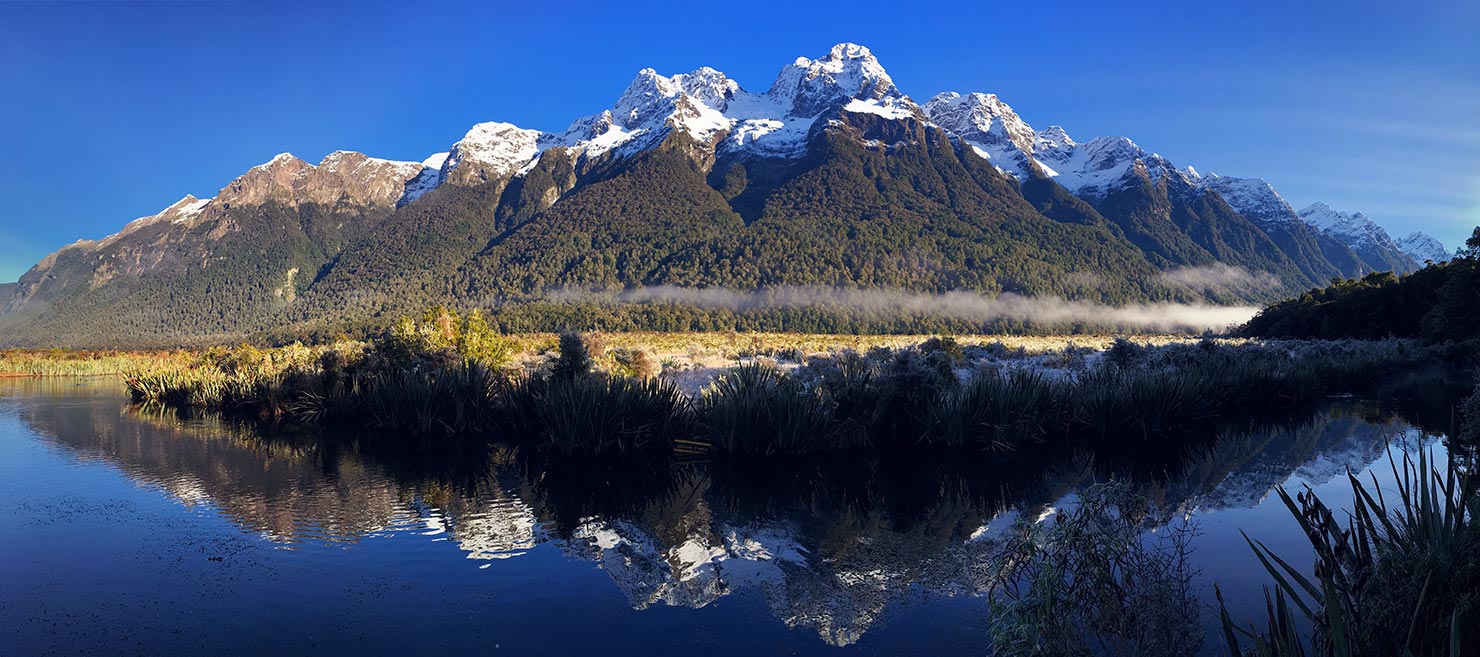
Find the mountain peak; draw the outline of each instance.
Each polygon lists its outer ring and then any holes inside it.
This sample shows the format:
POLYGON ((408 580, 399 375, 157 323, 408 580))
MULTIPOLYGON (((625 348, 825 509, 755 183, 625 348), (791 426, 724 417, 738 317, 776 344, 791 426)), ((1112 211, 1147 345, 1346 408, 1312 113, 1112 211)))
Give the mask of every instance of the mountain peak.
POLYGON ((849 42, 835 44, 829 51, 828 59, 833 60, 858 59, 875 59, 870 49, 862 45, 849 42))
POLYGON ((1035 146, 1035 152, 1072 147, 1078 145, 1066 132, 1061 126, 1052 125, 1036 133, 1035 146))
POLYGON ((1437 262, 1445 262, 1452 258, 1450 251, 1438 240, 1424 233, 1414 231, 1407 236, 1396 241, 1398 248, 1420 262, 1430 261, 1437 262))
POLYGON ((540 141, 547 136, 542 131, 521 128, 507 122, 484 122, 473 125, 462 139, 453 145, 440 168, 443 176, 465 182, 484 181, 512 174, 533 160, 540 151, 540 141))
POLYGON ((1317 202, 1297 211, 1299 218, 1315 229, 1352 249, 1376 271, 1392 270, 1401 273, 1418 269, 1422 261, 1409 253, 1393 240, 1383 228, 1360 212, 1351 213, 1335 210, 1325 203, 1317 202))
POLYGON ((624 127, 636 127, 648 122, 657 115, 671 109, 672 98, 683 92, 670 78, 661 75, 651 68, 645 68, 640 71, 621 96, 611 110, 615 123, 624 127))
POLYGON ((284 166, 292 166, 295 168, 301 168, 301 166, 312 166, 312 165, 288 152, 283 152, 276 155, 268 161, 250 168, 253 170, 271 170, 280 168, 284 166))
POLYGON ((841 43, 834 46, 825 57, 816 60, 800 57, 781 71, 768 93, 771 99, 788 109, 788 115, 796 117, 814 117, 833 107, 845 104, 850 100, 895 101, 907 99, 897 88, 886 71, 869 49, 857 44, 841 43))
POLYGON ((1024 153, 1031 154, 1035 149, 1036 133, 1005 103, 994 94, 972 93, 964 95, 954 92, 945 92, 936 96, 925 104, 925 111, 932 121, 972 143, 990 149, 1011 146, 1024 153))
POLYGON ((718 111, 723 111, 727 109, 730 101, 742 92, 739 84, 729 79, 724 73, 712 68, 705 66, 686 74, 679 74, 672 77, 672 81, 687 95, 718 111))
POLYGON ((1265 180, 1258 178, 1239 178, 1219 175, 1211 172, 1201 177, 1199 186, 1216 192, 1233 208, 1241 214, 1261 224, 1286 224, 1299 220, 1294 211, 1278 192, 1265 180))

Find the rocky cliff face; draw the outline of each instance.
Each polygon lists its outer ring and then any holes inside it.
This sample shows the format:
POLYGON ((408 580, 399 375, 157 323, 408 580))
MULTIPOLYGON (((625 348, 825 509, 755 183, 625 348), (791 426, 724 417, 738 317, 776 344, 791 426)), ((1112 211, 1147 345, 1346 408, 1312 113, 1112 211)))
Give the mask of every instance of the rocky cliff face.
POLYGON ((224 209, 274 202, 290 207, 306 204, 333 206, 340 203, 364 206, 394 206, 406 195, 408 186, 421 178, 427 168, 422 163, 384 160, 349 151, 334 151, 315 166, 288 153, 280 154, 268 162, 254 167, 222 189, 215 200, 224 209))

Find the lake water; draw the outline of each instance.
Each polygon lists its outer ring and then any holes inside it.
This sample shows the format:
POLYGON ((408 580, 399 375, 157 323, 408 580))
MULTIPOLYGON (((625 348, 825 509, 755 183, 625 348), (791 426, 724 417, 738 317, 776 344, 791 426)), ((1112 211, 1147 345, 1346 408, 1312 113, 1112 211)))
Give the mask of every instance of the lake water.
POLYGON ((1349 505, 1348 468, 1391 483, 1387 455, 1428 450, 1443 459, 1449 402, 1429 393, 1380 404, 1341 399, 1296 426, 1229 435, 1170 454, 1058 454, 989 471, 947 463, 841 462, 792 468, 725 466, 694 462, 619 468, 577 463, 546 464, 501 447, 456 452, 450 444, 386 451, 367 438, 265 432, 228 422, 131 409, 118 383, 108 379, 0 380, 0 655, 139 654, 143 655, 396 654, 623 655, 983 655, 989 651, 987 590, 1002 537, 1018 518, 1051 518, 1094 483, 1118 478, 1159 505, 1150 529, 1191 520, 1197 595, 1210 653, 1219 645, 1211 584, 1219 582, 1237 618, 1262 615, 1265 573, 1238 532, 1246 531, 1301 565, 1309 565, 1309 547, 1272 488, 1310 485, 1332 506, 1349 505))

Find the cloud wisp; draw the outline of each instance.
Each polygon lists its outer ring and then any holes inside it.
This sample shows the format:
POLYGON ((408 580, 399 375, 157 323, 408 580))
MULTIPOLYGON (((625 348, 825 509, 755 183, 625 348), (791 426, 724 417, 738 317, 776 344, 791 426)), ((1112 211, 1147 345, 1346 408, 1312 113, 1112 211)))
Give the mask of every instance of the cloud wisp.
POLYGON ((564 290, 550 293, 550 300, 575 302, 594 301, 629 303, 666 303, 741 311, 781 308, 817 308, 866 313, 878 316, 923 316, 983 323, 1010 321, 1045 327, 1075 325, 1102 330, 1193 332, 1224 329, 1247 321, 1259 310, 1251 306, 1223 306, 1208 304, 1149 303, 1118 306, 1050 297, 1031 297, 1008 293, 993 297, 962 291, 932 294, 893 290, 870 290, 787 286, 745 291, 722 288, 698 288, 671 286, 656 286, 611 293, 564 290))
POLYGON ((1229 295, 1245 295, 1262 293, 1277 289, 1282 284, 1278 278, 1266 272, 1251 272, 1245 268, 1223 264, 1216 264, 1211 266, 1183 267, 1171 269, 1161 273, 1161 281, 1171 287, 1177 287, 1200 293, 1206 292, 1229 295))

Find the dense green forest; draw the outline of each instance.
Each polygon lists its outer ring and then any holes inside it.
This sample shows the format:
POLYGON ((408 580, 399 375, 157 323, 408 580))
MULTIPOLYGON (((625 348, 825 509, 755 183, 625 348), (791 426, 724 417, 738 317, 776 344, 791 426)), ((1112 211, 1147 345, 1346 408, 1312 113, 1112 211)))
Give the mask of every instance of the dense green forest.
POLYGON ((1297 297, 1271 305, 1244 326, 1242 332, 1251 336, 1265 337, 1378 339, 1387 337, 1418 338, 1431 342, 1472 340, 1480 337, 1480 228, 1477 228, 1457 257, 1449 262, 1431 264, 1412 274, 1397 277, 1391 273, 1375 273, 1359 279, 1337 280, 1327 287, 1311 290, 1297 297))
POLYGON ((882 313, 877 308, 690 305, 671 300, 619 303, 654 287, 751 292, 794 288, 1018 296, 1118 306, 1157 302, 1235 304, 1264 303, 1315 284, 1333 265, 1312 259, 1318 247, 1268 235, 1214 193, 1169 188, 1165 179, 1153 183, 1142 169, 1122 189, 1091 203, 1038 174, 1020 182, 931 124, 918 121, 884 122, 870 115, 847 115, 812 135, 802 158, 718 157, 680 132, 637 154, 584 159, 553 148, 518 175, 444 184, 411 203, 393 207, 355 202, 347 192, 331 205, 276 191, 259 203, 218 207, 201 222, 156 222, 109 239, 69 246, 40 263, 0 296, 0 346, 121 347, 197 346, 249 340, 267 343, 375 333, 403 315, 437 303, 484 310, 503 330, 778 330, 841 333, 996 331, 1068 332, 1119 327, 1073 320, 972 319, 927 308, 882 313), (1272 283, 1235 288, 1187 285, 1167 275, 1185 267, 1231 268, 1272 283))

